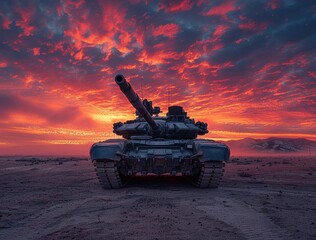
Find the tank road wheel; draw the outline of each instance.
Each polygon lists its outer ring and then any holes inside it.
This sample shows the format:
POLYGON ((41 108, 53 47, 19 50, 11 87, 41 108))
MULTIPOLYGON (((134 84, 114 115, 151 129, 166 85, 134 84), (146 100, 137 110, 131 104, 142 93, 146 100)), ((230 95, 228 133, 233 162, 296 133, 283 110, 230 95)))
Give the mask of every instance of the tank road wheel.
POLYGON ((225 163, 224 162, 214 161, 209 161, 207 162, 203 162, 202 164, 200 173, 196 176, 193 177, 193 181, 196 186, 200 188, 217 188, 220 182, 223 175, 225 163))
POLYGON ((116 162, 107 160, 97 160, 95 161, 94 162, 95 170, 98 177, 100 183, 103 188, 108 189, 116 189, 125 186, 126 182, 126 177, 121 174, 118 170, 116 162))

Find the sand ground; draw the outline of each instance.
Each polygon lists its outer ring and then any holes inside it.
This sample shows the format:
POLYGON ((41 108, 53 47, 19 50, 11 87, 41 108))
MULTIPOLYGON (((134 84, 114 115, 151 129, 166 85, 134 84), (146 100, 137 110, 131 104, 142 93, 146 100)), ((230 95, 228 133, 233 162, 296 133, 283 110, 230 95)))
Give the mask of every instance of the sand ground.
POLYGON ((186 178, 158 177, 141 177, 132 179, 127 188, 116 190, 105 190, 100 187, 91 162, 85 158, 27 157, 1 157, 0 162, 0 239, 316 239, 316 159, 311 157, 268 157, 234 158, 227 164, 223 181, 218 189, 196 189, 186 178))

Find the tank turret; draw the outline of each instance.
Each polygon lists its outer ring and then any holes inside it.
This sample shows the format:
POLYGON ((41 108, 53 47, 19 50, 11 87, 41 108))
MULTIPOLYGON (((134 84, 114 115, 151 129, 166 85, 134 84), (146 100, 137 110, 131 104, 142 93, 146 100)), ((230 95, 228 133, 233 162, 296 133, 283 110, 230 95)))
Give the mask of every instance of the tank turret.
POLYGON ((135 109, 136 109, 136 114, 138 118, 128 121, 124 123, 120 122, 113 124, 113 132, 127 139, 134 138, 146 138, 150 137, 157 138, 192 139, 196 138, 199 135, 203 135, 208 133, 207 124, 199 121, 195 124, 195 120, 190 118, 181 106, 169 106, 167 115, 164 118, 156 115, 161 112, 159 107, 152 107, 152 102, 144 98, 143 103, 135 92, 129 82, 125 79, 123 75, 119 74, 115 76, 115 81, 119 86, 121 90, 135 109), (151 116, 156 113, 155 117, 151 116))

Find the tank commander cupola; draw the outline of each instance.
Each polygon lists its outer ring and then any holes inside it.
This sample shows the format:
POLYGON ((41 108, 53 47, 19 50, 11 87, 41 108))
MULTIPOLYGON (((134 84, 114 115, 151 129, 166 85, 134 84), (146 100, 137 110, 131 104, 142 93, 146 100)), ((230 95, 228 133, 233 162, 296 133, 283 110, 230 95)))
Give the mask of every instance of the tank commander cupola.
POLYGON ((187 112, 185 112, 182 106, 170 106, 172 107, 168 107, 168 111, 167 115, 169 120, 174 121, 178 121, 183 122, 187 116, 187 112))

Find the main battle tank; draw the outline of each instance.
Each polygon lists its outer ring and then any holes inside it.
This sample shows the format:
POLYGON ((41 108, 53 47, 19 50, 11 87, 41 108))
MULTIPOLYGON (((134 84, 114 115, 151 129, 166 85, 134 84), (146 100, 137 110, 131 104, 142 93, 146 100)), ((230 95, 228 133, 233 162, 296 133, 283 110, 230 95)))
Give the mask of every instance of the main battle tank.
POLYGON ((196 186, 202 188, 214 188, 218 187, 224 170, 225 162, 229 159, 230 153, 229 149, 225 144, 206 139, 197 139, 197 135, 203 135, 208 133, 207 124, 190 118, 181 106, 173 106, 169 107, 166 116, 157 116, 161 112, 159 107, 153 107, 151 101, 147 101, 146 99, 142 102, 131 86, 126 80, 122 74, 115 77, 115 81, 136 111, 136 119, 127 121, 123 123, 119 122, 113 124, 113 132, 124 137, 124 139, 111 139, 101 142, 93 144, 90 150, 90 155, 95 167, 96 173, 103 188, 109 189, 114 188, 121 188, 126 184, 130 176, 137 175, 145 175, 151 173, 159 175, 162 174, 180 175, 189 177, 196 186))

